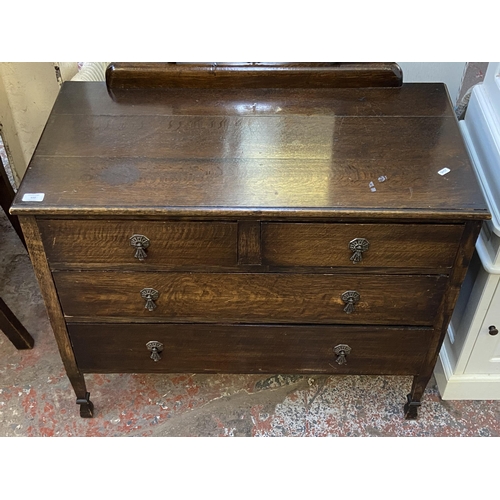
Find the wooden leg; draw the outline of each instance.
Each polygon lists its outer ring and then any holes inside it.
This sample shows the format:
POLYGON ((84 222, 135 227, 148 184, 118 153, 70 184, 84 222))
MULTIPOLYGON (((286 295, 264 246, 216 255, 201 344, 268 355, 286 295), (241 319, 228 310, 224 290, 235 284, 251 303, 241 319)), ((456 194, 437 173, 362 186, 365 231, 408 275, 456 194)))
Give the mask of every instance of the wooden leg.
POLYGON ((9 211, 11 205, 15 195, 14 191, 6 173, 2 162, 0 157, 0 203, 6 215, 22 242, 25 247, 26 247, 25 239, 17 216, 11 215, 9 211))
POLYGON ((14 314, 0 297, 0 328, 5 334, 17 349, 31 349, 34 345, 34 340, 32 337, 14 314))
POLYGON ((84 418, 91 418, 94 414, 94 408, 87 391, 83 374, 79 370, 67 330, 65 321, 46 256, 36 220, 33 216, 20 216, 20 221, 28 246, 28 250, 46 307, 55 337, 67 375, 76 395, 76 402, 80 407, 80 415, 84 418))
POLYGON ((432 375, 432 371, 429 375, 419 375, 414 377, 412 386, 411 391, 407 396, 407 402, 404 406, 404 415, 405 419, 410 420, 414 420, 418 418, 418 409, 421 405, 421 399, 429 381, 432 375))

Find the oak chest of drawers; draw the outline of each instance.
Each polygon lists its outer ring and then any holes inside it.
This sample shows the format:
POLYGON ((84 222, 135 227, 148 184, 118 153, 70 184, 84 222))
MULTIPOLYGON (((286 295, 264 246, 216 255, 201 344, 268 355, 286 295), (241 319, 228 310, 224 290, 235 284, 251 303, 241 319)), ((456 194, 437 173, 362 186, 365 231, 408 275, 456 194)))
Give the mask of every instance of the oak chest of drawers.
POLYGON ((110 96, 103 82, 67 82, 63 86, 11 211, 19 216, 63 360, 83 417, 91 417, 94 411, 84 379, 84 373, 133 372, 388 374, 414 376, 404 415, 416 419, 418 404, 432 372, 483 219, 490 218, 464 147, 444 84, 410 84, 389 88, 210 88, 130 89, 110 96))

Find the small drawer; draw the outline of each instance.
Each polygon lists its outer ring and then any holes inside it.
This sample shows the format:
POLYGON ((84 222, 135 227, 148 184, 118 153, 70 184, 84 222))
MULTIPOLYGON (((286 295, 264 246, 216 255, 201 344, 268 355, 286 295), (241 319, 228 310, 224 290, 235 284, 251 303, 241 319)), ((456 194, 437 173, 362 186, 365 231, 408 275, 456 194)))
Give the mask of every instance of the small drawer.
POLYGON ((114 220, 47 220, 41 219, 38 224, 49 263, 52 269, 83 267, 117 268, 130 265, 142 268, 166 269, 178 267, 203 266, 235 266, 237 261, 237 224, 222 222, 114 220))
POLYGON ((418 374, 434 330, 422 328, 352 327, 330 326, 251 325, 233 326, 226 325, 144 324, 69 324, 69 332, 79 368, 86 372, 252 373, 289 373, 372 374, 410 375, 418 374))
POLYGON ((263 263, 271 266, 286 267, 300 266, 311 267, 337 267, 344 266, 402 268, 443 269, 450 269, 455 259, 464 225, 400 224, 351 224, 329 223, 263 223, 261 231, 263 263))
POLYGON ((385 275, 339 274, 217 273, 133 272, 59 271, 53 273, 63 310, 69 321, 84 321, 98 317, 111 321, 118 318, 122 321, 138 321, 272 323, 317 323, 423 325, 433 325, 447 282, 447 277, 443 275, 385 275))

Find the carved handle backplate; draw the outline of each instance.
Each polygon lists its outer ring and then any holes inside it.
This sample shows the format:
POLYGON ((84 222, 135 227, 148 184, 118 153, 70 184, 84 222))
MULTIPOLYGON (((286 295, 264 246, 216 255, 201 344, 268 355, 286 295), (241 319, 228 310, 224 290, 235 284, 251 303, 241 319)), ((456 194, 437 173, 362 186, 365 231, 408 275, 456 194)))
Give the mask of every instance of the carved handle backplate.
POLYGON ((356 291, 349 290, 349 291, 344 292, 341 296, 342 301, 346 304, 346 305, 343 310, 348 314, 349 314, 355 311, 355 304, 359 302, 360 298, 360 294, 356 291))
POLYGON ((145 306, 145 308, 149 310, 149 311, 153 311, 157 306, 155 303, 159 296, 159 292, 156 290, 152 288, 143 288, 140 293, 142 298, 146 301, 145 306))
POLYGON ((146 250, 150 245, 150 240, 146 236, 138 234, 134 234, 130 239, 130 245, 135 248, 135 253, 134 257, 140 261, 146 260, 147 254, 146 250))
POLYGON ((353 253, 350 259, 353 263, 357 263, 362 261, 363 256, 363 252, 367 251, 370 245, 367 239, 363 238, 356 238, 351 240, 349 244, 349 248, 353 253))
POLYGON ((340 344, 334 347, 334 351, 337 356, 336 362, 340 365, 346 364, 347 362, 347 355, 349 355, 351 351, 351 347, 345 344, 340 344))
POLYGON ((152 352, 150 357, 153 361, 158 362, 161 358, 160 354, 163 350, 163 346, 164 347, 162 343, 157 341, 149 341, 146 345, 147 349, 152 352))

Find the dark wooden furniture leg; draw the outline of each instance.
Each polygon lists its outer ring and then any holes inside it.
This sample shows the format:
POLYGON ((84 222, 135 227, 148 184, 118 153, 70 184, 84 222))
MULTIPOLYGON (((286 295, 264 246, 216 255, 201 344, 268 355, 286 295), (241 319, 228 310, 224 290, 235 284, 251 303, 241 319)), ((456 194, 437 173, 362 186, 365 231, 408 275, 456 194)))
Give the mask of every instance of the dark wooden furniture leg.
POLYGON ((17 349, 31 349, 34 345, 34 340, 3 300, 0 297, 0 328, 17 349))
POLYGON ((22 242, 26 248, 26 244, 24 236, 22 232, 18 217, 10 214, 9 210, 14 198, 15 194, 11 184, 7 175, 3 163, 0 157, 0 201, 2 208, 15 230, 22 242))
POLYGON ((439 325, 441 331, 439 336, 434 337, 432 346, 428 351, 428 358, 426 361, 424 370, 418 375, 414 376, 411 390, 407 397, 407 402, 404 406, 404 417, 408 420, 417 419, 418 408, 422 405, 420 402, 428 383, 432 376, 439 354, 439 347, 443 341, 464 279, 475 249, 475 243, 481 229, 481 223, 476 221, 470 221, 465 224, 465 228, 462 235, 460 247, 455 259, 453 270, 450 277, 450 286, 442 302, 436 325, 439 325))

